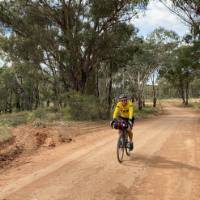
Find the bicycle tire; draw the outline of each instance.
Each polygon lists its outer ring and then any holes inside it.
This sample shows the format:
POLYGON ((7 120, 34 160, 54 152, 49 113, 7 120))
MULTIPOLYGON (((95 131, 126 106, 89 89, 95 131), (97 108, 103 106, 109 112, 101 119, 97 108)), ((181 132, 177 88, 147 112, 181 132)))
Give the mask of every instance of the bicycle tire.
POLYGON ((123 160, 125 146, 123 134, 120 134, 118 139, 117 146, 117 158, 120 164, 123 160))
MULTIPOLYGON (((127 156, 130 156, 130 149, 127 147, 127 143, 129 142, 129 137, 126 135, 126 139, 125 139, 126 142, 125 142, 125 151, 127 156)), ((127 133, 126 133, 127 134, 127 133)))
POLYGON ((130 156, 130 149, 126 147, 125 150, 126 148, 125 152, 126 150, 126 155, 129 156, 130 156))

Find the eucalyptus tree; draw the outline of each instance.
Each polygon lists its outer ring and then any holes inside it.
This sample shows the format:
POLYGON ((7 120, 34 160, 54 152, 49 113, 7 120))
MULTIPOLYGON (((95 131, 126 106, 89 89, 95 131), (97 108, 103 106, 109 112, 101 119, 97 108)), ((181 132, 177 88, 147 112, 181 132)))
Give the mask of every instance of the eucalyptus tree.
POLYGON ((111 107, 112 105, 113 97, 122 91, 117 90, 117 94, 114 95, 116 87, 115 88, 116 84, 118 84, 120 84, 121 80, 117 81, 117 83, 115 78, 117 74, 121 74, 121 69, 125 68, 127 61, 128 63, 130 51, 133 51, 132 47, 128 44, 130 44, 130 38, 138 37, 136 35, 137 33, 135 28, 131 25, 127 26, 128 25, 122 24, 121 27, 117 29, 117 33, 115 37, 111 38, 111 40, 115 40, 112 42, 117 42, 115 48, 110 48, 107 52, 106 50, 106 55, 105 59, 101 60, 100 60, 98 68, 95 75, 96 79, 95 83, 94 85, 91 81, 90 88, 95 86, 96 90, 96 92, 95 93, 102 106, 106 112, 108 117, 110 114, 111 107))
MULTIPOLYGON (((144 87, 152 75, 153 74, 160 69, 169 55, 170 52, 177 46, 178 42, 179 39, 177 34, 172 31, 169 31, 162 28, 158 28, 153 31, 146 39, 141 38, 139 43, 138 41, 138 47, 137 52, 134 52, 127 66, 127 76, 128 76, 135 94, 135 98, 137 99, 139 109, 142 109, 143 104, 144 100, 144 87)), ((156 97, 155 88, 153 84, 153 105, 155 108, 157 99, 156 97)))
POLYGON ((174 13, 178 16, 191 27, 191 31, 195 37, 196 37, 200 38, 200 1, 198 0, 171 0, 169 1, 165 0, 161 0, 162 3, 166 6, 174 13))
POLYGON ((13 104, 13 94, 15 90, 15 80, 12 71, 12 69, 8 69, 3 67, 1 68, 0 69, 0 96, 1 94, 0 103, 0 113, 5 112, 12 112, 13 107, 12 102, 13 104))
POLYGON ((194 50, 192 46, 184 45, 183 45, 173 51, 171 55, 171 59, 169 59, 164 68, 162 68, 161 72, 161 76, 165 77, 174 87, 176 87, 179 92, 184 104, 186 105, 188 104, 189 96, 189 90, 191 82, 198 76, 198 78, 200 74, 199 67, 199 57, 196 61, 196 59, 194 55, 194 50))
POLYGON ((141 40, 141 42, 139 46, 138 45, 138 50, 137 52, 133 54, 132 59, 129 63, 127 68, 126 73, 129 79, 132 84, 133 89, 135 93, 134 95, 136 99, 138 102, 138 108, 141 110, 143 106, 144 96, 143 97, 144 87, 145 85, 148 80, 149 75, 152 73, 153 63, 152 65, 153 60, 151 52, 151 50, 146 42, 141 40))
POLYGON ((173 31, 170 31, 165 29, 161 27, 158 28, 153 31, 153 32, 148 35, 147 40, 148 43, 151 49, 151 56, 150 60, 152 64, 152 71, 151 79, 153 95, 153 107, 156 107, 157 99, 156 89, 155 85, 156 77, 158 77, 158 71, 164 66, 166 61, 168 60, 171 53, 179 44, 180 43, 180 39, 178 35, 173 31))
POLYGON ((173 51, 169 58, 166 62, 167 67, 165 66, 161 71, 161 75, 164 70, 167 80, 177 88, 183 100, 183 103, 188 104, 189 92, 189 86, 194 78, 199 76, 199 66, 200 68, 199 61, 200 37, 200 0, 189 0, 191 1, 183 0, 173 0, 169 1, 165 0, 160 1, 167 7, 175 14, 178 16, 186 23, 190 26, 191 34, 184 37, 184 41, 182 44, 180 43, 181 46, 173 51))
POLYGON ((44 0, 30 1, 23 0, 11 1, 0 1, 0 20, 2 25, 11 28, 12 34, 11 38, 12 50, 14 47, 15 57, 29 62, 33 62, 37 65, 44 64, 49 67, 53 74, 58 73, 59 79, 63 84, 66 92, 70 88, 84 93, 87 81, 93 70, 98 66, 100 61, 106 59, 106 55, 109 50, 115 47, 119 41, 113 40, 118 34, 117 30, 122 24, 125 25, 128 20, 137 15, 138 10, 143 8, 147 5, 147 0, 124 0, 120 1, 110 0, 88 0, 48 1, 44 0))

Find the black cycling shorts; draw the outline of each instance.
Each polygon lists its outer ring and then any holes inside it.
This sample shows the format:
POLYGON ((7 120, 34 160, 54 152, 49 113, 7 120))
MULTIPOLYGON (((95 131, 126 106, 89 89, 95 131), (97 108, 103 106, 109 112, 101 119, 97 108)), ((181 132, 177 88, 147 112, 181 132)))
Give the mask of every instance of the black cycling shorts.
POLYGON ((127 122, 128 122, 130 119, 133 125, 135 121, 135 117, 132 118, 132 119, 121 117, 118 118, 121 119, 127 122))

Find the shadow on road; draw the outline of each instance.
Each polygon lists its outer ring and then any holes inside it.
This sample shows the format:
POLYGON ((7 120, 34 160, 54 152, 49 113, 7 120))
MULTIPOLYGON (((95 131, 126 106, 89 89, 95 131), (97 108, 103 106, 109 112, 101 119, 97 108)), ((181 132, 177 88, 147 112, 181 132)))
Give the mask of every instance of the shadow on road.
POLYGON ((177 161, 170 160, 165 158, 166 157, 156 156, 150 156, 139 154, 134 154, 130 159, 123 162, 122 164, 126 166, 133 166, 136 164, 144 164, 148 166, 148 167, 159 168, 163 168, 168 169, 166 168, 173 169, 182 169, 193 170, 199 172, 200 172, 200 168, 195 166, 189 165, 191 164, 184 163, 177 161))

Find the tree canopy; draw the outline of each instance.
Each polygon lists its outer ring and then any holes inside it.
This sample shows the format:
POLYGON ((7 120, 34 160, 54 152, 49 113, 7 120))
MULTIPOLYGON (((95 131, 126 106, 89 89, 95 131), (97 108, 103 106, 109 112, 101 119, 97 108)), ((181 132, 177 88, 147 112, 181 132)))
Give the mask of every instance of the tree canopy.
MULTIPOLYGON (((32 1, 22 0, 2 0, 0 4, 0 54, 5 64, 0 70, 0 92, 1 96, 0 105, 0 112, 8 112, 37 109, 38 107, 54 105, 55 108, 70 106, 70 102, 80 103, 88 99, 96 103, 100 113, 102 108, 109 115, 113 102, 113 98, 122 92, 127 93, 137 102, 140 109, 144 106, 145 98, 145 88, 150 78, 160 70, 160 76, 169 82, 175 84, 180 94, 180 82, 184 80, 184 85, 192 83, 192 79, 196 80, 199 63, 199 12, 198 1, 171 1, 173 11, 182 16, 192 27, 190 34, 181 39, 175 32, 159 27, 145 38, 138 35, 138 29, 134 27, 133 20, 140 12, 144 12, 148 4, 148 0, 52 0, 36 0, 32 1), (75 101, 78 97, 81 101, 75 101)), ((153 91, 154 106, 156 104, 156 87, 154 82, 153 91)))

